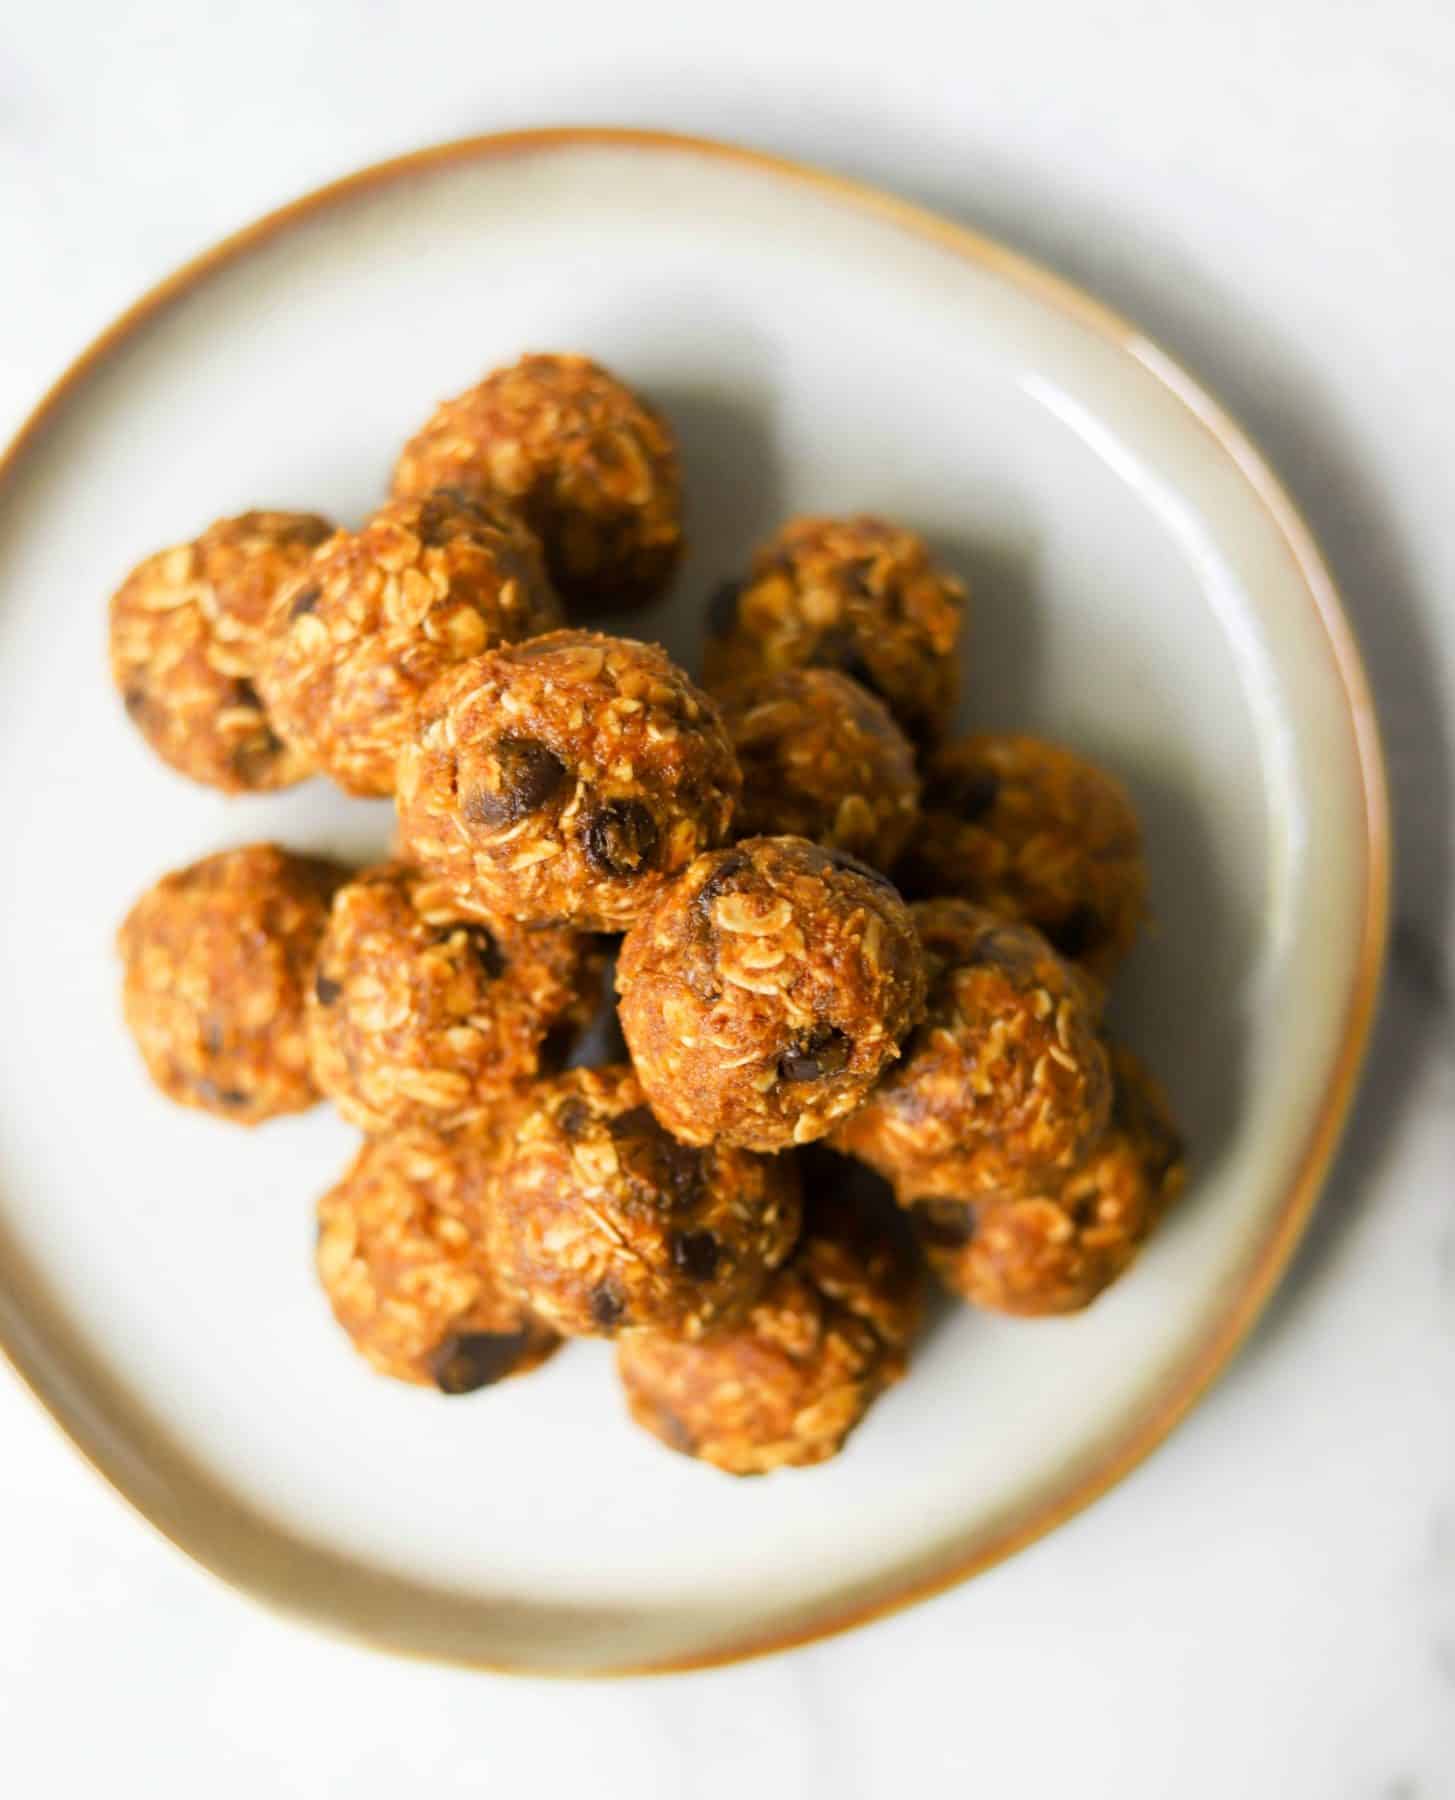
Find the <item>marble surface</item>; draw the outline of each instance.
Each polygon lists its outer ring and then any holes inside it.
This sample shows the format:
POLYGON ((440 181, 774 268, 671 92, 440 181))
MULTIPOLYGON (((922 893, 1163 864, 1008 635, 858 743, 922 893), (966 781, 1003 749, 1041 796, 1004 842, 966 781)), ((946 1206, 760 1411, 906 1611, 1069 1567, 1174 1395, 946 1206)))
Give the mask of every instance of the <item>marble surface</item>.
POLYGON ((1401 856, 1393 955, 1368 1078, 1336 1173, 1291 1276, 1248 1348, 1207 1403, 1130 1482, 1050 1540, 965 1589, 853 1637, 733 1671, 595 1688, 499 1681, 378 1660, 273 1622, 212 1586, 118 1507, 11 1379, 0 1377, 0 1731, 6 1791, 49 1799, 106 1779, 121 1793, 384 1797, 401 1791, 849 1796, 921 1791, 1314 1800, 1426 1800, 1455 1794, 1455 923, 1451 884, 1455 409, 1448 334, 1455 311, 1455 221, 1447 194, 1455 144, 1455 17, 1441 0, 1391 0, 1379 10, 1296 0, 1169 8, 1163 0, 1036 0, 948 15, 914 0, 862 25, 845 8, 566 3, 538 10, 337 0, 181 9, 133 0, 56 0, 0 24, 0 436, 8 433, 62 365, 137 292, 227 229, 335 173, 428 140, 514 125, 575 120, 649 124, 738 138, 862 174, 980 224, 1054 264, 1142 322, 1229 403, 1268 450, 1323 542, 1363 641, 1386 732, 1401 856))

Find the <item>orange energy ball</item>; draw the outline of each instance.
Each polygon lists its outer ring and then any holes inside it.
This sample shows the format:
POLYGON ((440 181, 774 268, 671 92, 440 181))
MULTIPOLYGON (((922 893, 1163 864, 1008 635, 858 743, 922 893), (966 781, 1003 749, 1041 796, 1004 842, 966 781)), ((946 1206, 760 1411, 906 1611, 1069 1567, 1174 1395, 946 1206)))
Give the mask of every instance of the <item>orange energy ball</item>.
POLYGON ((394 792, 396 762, 423 692, 443 671, 494 646, 534 636, 559 623, 559 610, 532 534, 509 512, 484 508, 457 496, 439 493, 422 500, 398 500, 377 511, 358 533, 340 531, 318 548, 309 564, 277 598, 257 679, 277 730, 351 794, 386 797, 394 792))
POLYGON ((296 783, 312 772, 306 755, 283 743, 273 728, 255 684, 266 622, 277 594, 307 562, 332 527, 317 515, 259 510, 216 522, 196 540, 151 555, 134 569, 110 602, 111 673, 130 717, 156 754, 183 775, 229 793, 268 791, 296 783))
POLYGON ((605 956, 600 940, 561 928, 534 929, 462 918, 432 880, 397 862, 366 871, 336 892, 308 1002, 309 1042, 314 1080, 349 1121, 374 1134, 416 1125, 449 1132, 478 1122, 523 1082, 555 1069, 601 1006, 605 956))
POLYGON ((897 1062, 861 1108, 837 1127, 832 1146, 860 1158, 905 1192, 962 1198, 1070 1173, 1093 1146, 1106 1124, 1111 1098, 1110 1066, 1098 1034, 1098 1000, 1086 979, 1055 955, 1040 934, 954 899, 917 904, 911 911, 930 971, 926 1013, 897 1062))
POLYGON ((913 1250, 888 1222, 861 1212, 827 1192, 810 1193, 804 1234, 793 1257, 775 1274, 743 1323, 694 1343, 647 1334, 619 1342, 617 1370, 633 1420, 670 1448, 738 1476, 815 1465, 837 1455, 876 1399, 903 1376, 922 1312, 922 1281, 913 1250))
POLYGON ((394 494, 415 497, 444 487, 503 501, 515 508, 541 539, 552 581, 573 612, 604 612, 645 604, 661 595, 682 548, 680 477, 676 444, 666 420, 620 381, 585 356, 536 354, 492 373, 476 386, 442 404, 403 450, 394 473, 394 494))
POLYGON ((802 668, 744 677, 717 694, 725 725, 743 771, 743 791, 734 821, 735 836, 794 835, 859 858, 888 871, 911 835, 917 816, 919 787, 913 748, 885 706, 858 683, 832 669, 802 668))
POLYGON ((118 946, 124 965, 123 1005, 127 1023, 155 1084, 171 1100, 246 1126, 311 1106, 318 1097, 306 1053, 305 1008, 332 893, 347 874, 341 867, 265 843, 216 854, 165 876, 137 901, 120 928, 118 946))
POLYGON ((654 1118, 629 1065, 576 1070, 537 1087, 500 1125, 505 1147, 491 1186, 487 1243, 500 1274, 538 1315, 566 1335, 608 1336, 645 1330, 694 1339, 743 1315, 799 1236, 800 1208, 797 1170, 787 1160, 756 1157, 724 1144, 693 1148, 672 1139, 654 1118))
POLYGON ((813 1141, 860 1106, 922 1011, 925 970, 909 912, 889 880, 853 858, 792 837, 756 838, 698 860, 627 935, 617 967, 621 1025, 643 1088, 658 1118, 685 1143, 720 1141, 766 1152, 813 1141))
POLYGON ((494 1151, 489 1138, 415 1131, 366 1143, 339 1183, 321 1199, 318 1210, 317 1271, 335 1317, 361 1355, 381 1374, 455 1396, 534 1369, 558 1347, 559 1338, 502 1288, 488 1260, 480 1234, 483 1194, 494 1151))
POLYGON ((936 564, 918 534, 879 519, 863 516, 844 519, 807 517, 791 520, 755 554, 745 580, 722 589, 712 604, 704 663, 706 682, 716 688, 749 673, 799 667, 832 668, 853 678, 883 701, 912 740, 935 742, 948 726, 958 693, 960 636, 965 610, 964 585, 936 564))
POLYGON ((1130 949, 1145 909, 1147 880, 1139 822, 1126 790, 1113 777, 1063 748, 1025 736, 978 734, 944 746, 926 762, 922 816, 895 876, 914 898, 956 896, 1036 927, 1059 953, 1106 980, 1130 949))
POLYGON ((400 837, 407 856, 442 882, 467 911, 534 924, 569 923, 586 930, 624 930, 697 854, 725 840, 740 786, 738 765, 714 704, 656 645, 569 629, 497 650, 454 669, 429 692, 398 766, 400 837))
POLYGON ((945 1286, 977 1306, 1012 1314, 1035 1315, 1071 1312, 1085 1307, 1125 1271, 1185 1184, 1182 1143, 1162 1089, 1129 1051, 1112 1052, 1116 1082, 1112 1122, 1082 1166, 1056 1183, 1028 1185, 1023 1193, 988 1194, 976 1200, 916 1199, 913 1183, 900 1188, 930 1262, 945 1286))

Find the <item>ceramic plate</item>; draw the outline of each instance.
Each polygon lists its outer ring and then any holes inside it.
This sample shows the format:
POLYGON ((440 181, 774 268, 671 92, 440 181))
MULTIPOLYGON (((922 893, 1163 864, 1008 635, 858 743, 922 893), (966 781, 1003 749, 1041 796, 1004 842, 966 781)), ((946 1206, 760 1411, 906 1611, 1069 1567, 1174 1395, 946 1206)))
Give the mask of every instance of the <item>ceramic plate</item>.
POLYGON ((89 1459, 162 1532, 230 1584, 323 1626, 399 1651, 526 1671, 597 1673, 725 1660, 837 1630, 988 1566, 1105 1490, 1166 1433, 1226 1361, 1276 1280, 1306 1219, 1350 1094, 1373 998, 1384 923, 1385 825, 1375 728, 1355 650, 1316 551, 1267 469, 1219 409, 1133 328, 990 242, 885 197, 731 149, 635 134, 561 131, 455 145, 366 172, 265 220, 177 276, 116 325, 57 387, 11 452, 0 487, 0 724, 10 856, 0 1019, 0 1335, 13 1362, 89 1459), (169 775, 128 726, 104 672, 105 597, 139 556, 248 506, 310 507, 354 522, 381 497, 394 449, 436 402, 526 348, 586 349, 658 399, 684 441, 693 548, 669 601, 636 625, 694 661, 705 595, 788 512, 875 509, 921 528, 973 589, 964 718, 1061 737, 1126 778, 1146 819, 1157 921, 1118 985, 1115 1022, 1165 1076, 1196 1148, 1187 1200, 1128 1280, 1076 1320, 1021 1323, 957 1311, 930 1334, 916 1367, 831 1466, 740 1483, 670 1454, 628 1426, 603 1346, 573 1345, 537 1377, 459 1401, 376 1379, 333 1326, 311 1274, 312 1202, 352 1154, 352 1134, 323 1110, 249 1134, 170 1107, 148 1087, 119 1019, 113 929, 135 894, 166 868, 226 844, 267 837, 364 858, 387 843, 388 807, 347 802, 320 782, 278 797, 230 801, 169 775))

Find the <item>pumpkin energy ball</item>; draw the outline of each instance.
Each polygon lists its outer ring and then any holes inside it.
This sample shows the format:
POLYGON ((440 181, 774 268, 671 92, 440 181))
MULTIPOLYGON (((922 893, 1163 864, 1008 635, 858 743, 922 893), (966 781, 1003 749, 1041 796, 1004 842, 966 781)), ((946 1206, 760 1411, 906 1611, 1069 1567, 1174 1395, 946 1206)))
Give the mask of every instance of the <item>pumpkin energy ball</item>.
POLYGON ((504 1152, 496 1169, 486 1210, 488 1247, 502 1278, 546 1321, 565 1335, 608 1336, 646 1329, 692 1339, 741 1317, 793 1246, 801 1222, 797 1173, 790 1163, 759 1158, 724 1145, 693 1149, 670 1137, 656 1121, 629 1066, 577 1070, 539 1085, 517 1111, 501 1119, 504 1152))
POLYGON ((530 637, 559 623, 558 602, 546 579, 537 543, 528 529, 506 510, 481 506, 456 495, 442 493, 394 502, 377 511, 358 533, 339 531, 326 541, 275 603, 257 681, 278 731, 350 793, 371 797, 393 794, 396 762, 421 693, 446 669, 497 645, 530 637))
POLYGON ((859 684, 833 669, 796 668, 744 677, 716 696, 743 773, 743 792, 734 821, 735 836, 798 835, 828 848, 847 851, 879 868, 889 869, 907 842, 916 820, 919 785, 912 747, 883 704, 859 684))
POLYGON ((604 955, 599 941, 568 930, 462 920, 438 885, 397 862, 367 871, 336 892, 308 1003, 309 1041, 314 1079, 347 1119, 370 1133, 421 1125, 447 1132, 475 1122, 516 1085, 558 1064, 599 1008, 604 955))
POLYGON ((965 605, 964 585, 935 564, 919 535, 878 519, 863 516, 846 519, 808 517, 791 520, 757 552, 745 581, 722 589, 712 604, 704 666, 706 682, 715 689, 743 674, 806 666, 832 668, 853 678, 881 699, 911 738, 920 743, 938 740, 948 724, 958 694, 958 647, 965 605))
POLYGON ((134 569, 110 602, 110 668, 129 715, 158 756, 185 776, 227 792, 266 791, 296 783, 311 772, 306 756, 276 736, 255 686, 264 626, 278 592, 307 562, 314 548, 332 529, 326 520, 311 514, 258 511, 215 522, 199 539, 158 552, 134 569))
POLYGON ((624 930, 697 854, 724 841, 740 785, 738 766, 714 704, 655 646, 583 631, 561 631, 494 651, 450 671, 428 694, 398 768, 401 839, 406 856, 442 879, 465 909, 490 916, 610 931, 624 930))
POLYGON ((939 750, 927 762, 922 816, 897 874, 906 891, 916 897, 957 896, 1035 926, 1060 954, 1107 980, 1131 946, 1144 910, 1147 881, 1138 820, 1126 791, 1116 779, 1064 749, 1025 735, 969 735, 939 750))
POLYGON ((693 1344, 647 1334, 623 1340, 617 1348, 618 1372, 633 1419, 670 1448, 740 1476, 820 1463, 836 1455, 875 1399, 906 1372, 908 1350, 922 1315, 922 1282, 912 1247, 885 1222, 821 1193, 809 1192, 805 1230, 794 1256, 772 1279, 743 1324, 693 1344))
POLYGON ((213 855, 164 877, 135 904, 120 929, 117 944, 124 963, 123 1012, 153 1081, 170 1099, 246 1126, 311 1106, 319 1096, 309 1072, 304 1010, 332 893, 346 872, 325 861, 260 844, 213 855))
POLYGON ((1085 977, 1060 959, 1033 928, 1004 921, 963 901, 937 899, 911 908, 930 969, 926 1015, 906 1045, 904 1056, 860 1110, 837 1127, 833 1147, 861 1158, 904 1193, 960 1199, 1064 1176, 1081 1162, 1106 1126, 1111 1096, 1109 1064, 1098 1033, 1097 998, 1085 977))
POLYGON ((627 935, 618 971, 621 1022, 642 1087, 659 1119, 686 1143, 723 1142, 766 1152, 813 1140, 862 1103, 920 1014, 924 992, 923 962, 908 911, 891 883, 864 864, 794 837, 758 838, 700 859, 627 935))
POLYGON ((318 1210, 317 1272, 336 1318, 360 1353, 382 1374, 458 1396, 535 1368, 557 1347, 560 1340, 499 1286, 478 1235, 479 1207, 493 1152, 489 1141, 466 1133, 445 1138, 419 1130, 366 1143, 340 1182, 321 1199, 318 1210))
POLYGON ((1162 1090, 1129 1051, 1113 1050, 1115 1089, 1112 1123, 1084 1164, 1062 1180, 1017 1194, 988 1195, 978 1202, 948 1199, 915 1200, 912 1187, 902 1192, 929 1260, 945 1286, 977 1306, 1012 1314, 1035 1315, 1067 1313, 1086 1307, 1130 1265, 1140 1248, 1180 1192, 1185 1180, 1181 1141, 1162 1090))
POLYGON ((442 404, 400 455, 394 476, 394 494, 414 497, 444 486, 495 497, 515 506, 541 539, 552 581, 570 606, 593 612, 649 603, 663 590, 682 549, 681 496, 676 445, 664 419, 612 375, 582 355, 537 355, 492 373, 474 388, 442 404))

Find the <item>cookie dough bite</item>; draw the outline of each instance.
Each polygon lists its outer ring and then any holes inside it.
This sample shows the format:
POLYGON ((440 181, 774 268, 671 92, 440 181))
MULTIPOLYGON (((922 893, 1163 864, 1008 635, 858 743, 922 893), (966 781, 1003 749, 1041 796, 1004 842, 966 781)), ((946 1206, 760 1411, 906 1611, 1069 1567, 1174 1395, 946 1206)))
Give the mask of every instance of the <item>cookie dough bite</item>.
POLYGON ((559 604, 548 583, 535 537, 511 512, 447 493, 393 502, 376 512, 357 534, 340 530, 325 542, 275 602, 256 678, 276 730, 350 793, 369 797, 393 794, 396 760, 421 694, 446 669, 495 646, 534 636, 559 624, 559 604))
POLYGON ((743 1324, 696 1343, 645 1335, 621 1341, 616 1352, 618 1373, 633 1420, 670 1448, 738 1476, 817 1464, 836 1456, 877 1397, 905 1373, 908 1352, 922 1316, 922 1279, 913 1248, 890 1222, 845 1203, 829 1188, 807 1188, 804 1234, 791 1260, 774 1276, 743 1324))
POLYGON ((283 743, 274 731, 255 684, 265 623, 279 590, 307 563, 313 550, 333 529, 325 519, 306 513, 255 511, 214 523, 198 539, 163 550, 141 562, 112 597, 108 619, 111 671, 127 712, 155 753, 182 775, 229 793, 272 790, 296 783, 312 772, 306 754, 283 743))
POLYGON ((719 687, 743 674, 809 666, 835 669, 852 677, 883 701, 908 735, 919 744, 938 740, 947 726, 958 696, 960 635, 965 608, 964 585, 935 563, 919 535, 879 519, 864 516, 842 519, 807 517, 791 520, 755 554, 746 579, 721 590, 712 603, 704 667, 708 686, 719 687))
POLYGON ((295 855, 272 844, 260 844, 213 855, 164 877, 136 902, 119 931, 118 946, 124 965, 124 1016, 155 1084, 171 1100, 247 1126, 308 1107, 319 1097, 309 1070, 304 1010, 332 893, 347 871, 322 859, 295 855))
POLYGON ((936 900, 911 908, 930 971, 927 1008, 903 1055, 860 1110, 837 1126, 833 1147, 860 1158, 913 1197, 949 1196, 960 1199, 1066 1175, 1082 1161, 1106 1126, 1112 1094, 1108 1058, 1098 1035, 1098 990, 1054 953, 1039 933, 957 900, 936 900))
POLYGON ((600 612, 642 605, 658 597, 673 571, 682 547, 680 480, 676 444, 665 420, 625 385, 585 356, 536 354, 492 373, 476 386, 443 404, 403 450, 394 473, 394 494, 415 497, 444 486, 496 497, 516 507, 542 541, 552 580, 573 612, 600 612))
POLYGON ((565 923, 600 931, 623 931, 697 854, 725 840, 740 784, 737 762, 714 704, 655 646, 583 631, 561 631, 494 651, 449 672, 427 695, 398 768, 401 843, 407 856, 440 878, 467 910, 529 923, 565 923))
POLYGON ((495 1147, 489 1136, 414 1131, 366 1143, 341 1180, 319 1202, 316 1267, 329 1304, 356 1349, 382 1374, 456 1396, 538 1367, 558 1345, 560 1339, 503 1290, 492 1269, 480 1235, 480 1206, 495 1147))
POLYGON ((926 764, 922 815, 895 876, 912 897, 956 896, 1036 927, 1058 952, 1106 981, 1131 947, 1145 909, 1147 881, 1139 822, 1125 788, 1113 777, 1061 747, 1019 734, 976 734, 942 747, 926 764))
POLYGON ((790 837, 752 839, 699 860, 626 936, 618 969, 621 1022, 640 1081, 657 1117, 686 1144, 726 1143, 770 1152, 818 1138, 862 1103, 922 1011, 925 971, 908 909, 887 879, 852 857, 790 837))
POLYGON ((1020 1315, 1060 1314, 1083 1309, 1125 1271, 1186 1182, 1182 1144, 1163 1091, 1129 1050, 1115 1049, 1113 1055, 1115 1094, 1111 1124, 1083 1165, 1061 1180, 1013 1194, 987 1195, 977 1201, 917 1198, 912 1184, 901 1191, 931 1265, 947 1288, 979 1307, 1020 1315))
POLYGON ((859 684, 834 669, 796 668, 741 677, 715 696, 743 772, 743 792, 734 821, 735 836, 774 834, 802 836, 827 848, 843 850, 881 869, 890 868, 910 837, 916 819, 919 787, 912 746, 883 704, 859 684))
POLYGON ((461 918, 437 883, 402 863, 366 870, 336 892, 308 1000, 309 1043, 314 1080, 349 1121, 371 1134, 418 1125, 446 1132, 476 1123, 512 1088, 559 1064, 600 1007, 604 951, 600 940, 562 928, 529 929, 500 920, 491 925, 461 918))
POLYGON ((656 1121, 629 1066, 576 1070, 543 1084, 502 1121, 503 1152, 489 1192, 487 1244, 500 1276, 548 1323, 567 1336, 610 1336, 646 1330, 692 1339, 740 1318, 793 1246, 801 1223, 797 1172, 789 1161, 760 1158, 724 1145, 692 1149, 669 1136, 656 1121))

